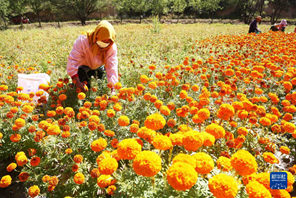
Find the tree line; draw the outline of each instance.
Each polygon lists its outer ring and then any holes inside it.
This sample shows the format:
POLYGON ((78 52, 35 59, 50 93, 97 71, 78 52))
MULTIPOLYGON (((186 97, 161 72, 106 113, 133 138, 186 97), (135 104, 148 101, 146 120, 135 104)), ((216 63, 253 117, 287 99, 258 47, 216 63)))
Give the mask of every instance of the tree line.
MULTIPOLYGON (((41 27, 41 13, 44 12, 52 14, 56 21, 62 21, 65 16, 71 16, 80 21, 82 25, 85 25, 90 16, 95 13, 103 13, 106 9, 111 7, 116 10, 117 15, 120 19, 137 17, 141 21, 144 17, 157 16, 160 18, 167 15, 173 16, 179 18, 184 16, 194 18, 202 17, 205 18, 215 18, 218 11, 222 11, 226 9, 233 8, 233 12, 227 17, 240 19, 244 22, 249 23, 256 15, 269 16, 271 24, 275 22, 281 17, 281 15, 291 7, 296 7, 296 0, 110 0, 38 0, 0 0, 0 15, 1 25, 5 27, 7 26, 10 18, 16 16, 22 17, 26 14, 24 13, 33 12, 41 27)), ((21 20, 21 27, 23 21, 21 20)))

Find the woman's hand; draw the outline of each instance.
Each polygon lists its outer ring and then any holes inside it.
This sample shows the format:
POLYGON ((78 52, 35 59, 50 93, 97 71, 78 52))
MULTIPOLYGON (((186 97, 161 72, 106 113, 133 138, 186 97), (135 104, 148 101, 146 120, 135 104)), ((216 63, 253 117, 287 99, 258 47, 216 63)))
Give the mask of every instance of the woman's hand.
POLYGON ((88 90, 85 88, 85 84, 80 81, 78 76, 76 76, 72 78, 72 80, 76 86, 76 87, 80 89, 81 91, 85 92, 88 90))

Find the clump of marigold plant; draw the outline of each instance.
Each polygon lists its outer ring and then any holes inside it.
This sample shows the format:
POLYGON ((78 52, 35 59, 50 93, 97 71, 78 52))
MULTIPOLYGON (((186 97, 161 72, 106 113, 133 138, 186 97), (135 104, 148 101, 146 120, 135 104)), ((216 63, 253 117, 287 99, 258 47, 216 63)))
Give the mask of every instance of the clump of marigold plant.
POLYGON ((219 173, 221 174, 216 175, 209 179, 209 181, 208 186, 210 190, 216 198, 233 198, 236 196, 238 189, 238 184, 236 180, 231 176, 227 175, 223 173, 219 173))
POLYGON ((155 114, 152 114, 148 116, 147 117, 144 123, 145 127, 149 129, 155 130, 156 131, 161 129, 165 126, 166 122, 166 121, 162 115, 158 113, 153 113, 155 114))
POLYGON ((231 164, 232 166, 236 171, 239 175, 244 176, 249 175, 253 173, 256 173, 257 171, 258 166, 254 156, 249 153, 248 151, 244 150, 240 150, 231 156, 231 164))
POLYGON ((147 177, 151 177, 157 174, 161 169, 161 159, 155 152, 149 151, 143 151, 139 153, 138 153, 135 158, 133 162, 133 168, 136 173, 136 174, 141 175, 147 177))

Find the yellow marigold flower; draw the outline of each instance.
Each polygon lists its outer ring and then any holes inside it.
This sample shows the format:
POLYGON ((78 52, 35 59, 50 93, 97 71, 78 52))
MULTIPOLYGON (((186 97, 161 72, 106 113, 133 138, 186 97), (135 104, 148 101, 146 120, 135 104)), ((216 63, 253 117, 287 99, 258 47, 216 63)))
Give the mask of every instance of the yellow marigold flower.
POLYGON ((19 118, 17 119, 16 119, 14 123, 17 127, 21 128, 25 126, 26 123, 24 119, 20 118, 19 118))
POLYGON ((188 125, 184 124, 183 124, 179 126, 178 129, 179 131, 183 132, 187 132, 192 130, 188 125))
POLYGON ((264 152, 262 156, 263 156, 264 160, 265 161, 271 164, 275 164, 279 163, 279 160, 275 157, 273 153, 269 152, 264 152))
POLYGON ((97 179, 97 183, 99 187, 104 188, 108 187, 110 184, 111 186, 112 178, 110 175, 100 175, 97 179))
POLYGON ((190 165, 194 168, 196 167, 196 160, 193 156, 186 154, 181 153, 177 154, 174 158, 173 157, 172 164, 179 162, 186 163, 190 165))
POLYGON ((79 100, 81 100, 85 99, 86 95, 85 93, 81 92, 77 95, 77 96, 79 100))
POLYGON ((142 127, 137 131, 137 135, 141 138, 142 138, 147 141, 150 142, 151 142, 156 134, 156 132, 154 130, 146 128, 147 127, 142 127))
POLYGON ((81 163, 83 160, 83 156, 79 154, 78 154, 74 156, 73 159, 75 163, 81 163))
POLYGON ((173 145, 176 146, 174 145, 182 146, 183 142, 183 135, 179 133, 175 133, 177 134, 171 134, 169 137, 173 145))
POLYGON ((171 112, 169 108, 167 106, 163 105, 160 107, 160 113, 166 116, 170 115, 170 111, 171 112))
POLYGON ((212 171, 214 167, 214 162, 211 156, 203 152, 197 152, 199 153, 195 153, 193 156, 196 160, 196 165, 195 170, 200 174, 207 174, 211 172, 209 171, 212 171))
POLYGON ((270 191, 272 196, 275 198, 291 198, 291 196, 287 190, 272 190, 270 191))
POLYGON ((221 156, 217 159, 216 163, 218 168, 219 169, 223 171, 228 171, 232 170, 231 162, 229 158, 222 156, 221 156))
POLYGON ((257 170, 258 166, 254 156, 249 153, 248 151, 244 150, 240 150, 236 152, 236 153, 232 155, 231 160, 231 164, 232 166, 236 171, 239 175, 244 176, 249 175, 253 173, 257 172, 257 170))
POLYGON ((128 126, 130 122, 130 119, 126 116, 121 116, 118 118, 118 122, 119 126, 128 126))
POLYGON ((146 83, 150 81, 149 77, 145 75, 141 75, 140 78, 141 83, 145 84, 146 83))
POLYGON ((115 185, 111 185, 107 187, 109 188, 106 189, 107 194, 112 195, 113 195, 116 189, 116 186, 115 185))
POLYGON ((190 132, 186 132, 183 137, 183 142, 182 142, 185 149, 189 151, 195 151, 203 145, 203 137, 200 132, 194 131, 188 131, 190 132))
POLYGON ((110 175, 114 173, 117 169, 118 168, 118 164, 117 160, 111 157, 106 157, 106 158, 101 160, 98 164, 98 168, 100 173, 104 175, 110 175))
POLYGON ((118 154, 121 159, 126 159, 130 160, 135 158, 137 154, 141 152, 142 149, 140 144, 134 139, 123 139, 118 145, 117 150, 118 154))
POLYGON ((100 138, 96 140, 94 140, 91 144, 91 149, 96 152, 99 152, 103 150, 107 147, 107 141, 105 139, 101 138, 100 138))
POLYGON ((204 143, 203 141, 203 146, 212 146, 215 142, 215 137, 212 135, 206 132, 201 132, 201 134, 203 137, 204 143))
POLYGON ((205 120, 209 118, 210 116, 210 112, 207 108, 203 108, 199 110, 197 114, 200 119, 205 120))
POLYGON ((264 187, 265 186, 256 181, 250 181, 246 186, 246 190, 249 196, 249 198, 271 198, 271 195, 270 192, 264 187))
POLYGON ((219 108, 217 115, 218 117, 219 118, 223 120, 228 120, 234 115, 235 111, 232 105, 228 104, 222 104, 219 108))
POLYGON ((155 148, 161 150, 167 150, 172 148, 173 146, 171 141, 169 137, 167 136, 162 135, 158 135, 153 139, 152 143, 155 148))
POLYGON ((283 126, 284 131, 288 133, 293 133, 294 132, 296 127, 295 126, 294 124, 289 122, 285 122, 283 126))
POLYGON ((36 185, 31 186, 28 190, 28 192, 29 196, 33 198, 34 197, 38 196, 40 192, 40 190, 38 186, 36 185))
POLYGON ((161 114, 155 113, 150 115, 146 118, 146 119, 144 123, 145 127, 148 127, 146 128, 154 130, 156 131, 161 129, 165 126, 166 122, 166 121, 161 114))
POLYGON ((205 130, 208 133, 214 136, 216 140, 217 139, 222 138, 225 136, 225 129, 221 126, 217 124, 213 123, 209 125, 208 125, 205 130))
POLYGON ((281 146, 280 148, 280 152, 284 154, 288 154, 286 155, 290 154, 290 149, 289 148, 285 146, 281 146))
POLYGON ((75 174, 74 177, 74 182, 77 184, 83 184, 85 180, 85 176, 81 173, 79 172, 75 174))
POLYGON ((15 163, 10 163, 7 167, 6 169, 8 172, 12 172, 17 166, 17 164, 15 163))
POLYGON ((48 135, 59 135, 61 131, 58 125, 52 125, 49 127, 48 128, 46 131, 48 135))
POLYGON ((115 111, 112 109, 108 109, 107 111, 107 115, 110 119, 111 118, 115 116, 115 111))
POLYGON ((195 170, 192 166, 186 163, 181 162, 177 162, 172 165, 172 166, 168 168, 167 173, 167 179, 169 184, 176 190, 180 191, 184 191, 189 189, 193 186, 194 186, 197 180, 198 175, 195 170))
POLYGON ((272 124, 270 119, 266 117, 263 117, 259 119, 259 123, 264 126, 270 126, 272 124))
POLYGON ((15 155, 15 159, 16 161, 18 166, 22 166, 26 164, 28 161, 28 160, 24 152, 19 152, 15 155))
POLYGON ((221 173, 219 174, 214 176, 210 179, 209 180, 208 186, 210 190, 216 198, 233 198, 236 196, 238 189, 238 184, 236 180, 231 176, 221 173))
POLYGON ((6 175, 2 177, 0 181, 0 188, 4 188, 8 187, 11 183, 12 179, 10 175, 6 175))
POLYGON ((136 173, 136 174, 141 175, 147 177, 152 177, 158 173, 161 169, 161 159, 155 152, 149 151, 143 151, 139 153, 138 153, 135 158, 133 162, 133 168, 136 173))
POLYGON ((239 127, 237 130, 237 131, 239 135, 244 135, 245 137, 248 133, 248 130, 244 127, 239 127))
POLYGON ((29 105, 25 105, 22 107, 22 111, 26 113, 31 113, 34 109, 35 108, 29 105))

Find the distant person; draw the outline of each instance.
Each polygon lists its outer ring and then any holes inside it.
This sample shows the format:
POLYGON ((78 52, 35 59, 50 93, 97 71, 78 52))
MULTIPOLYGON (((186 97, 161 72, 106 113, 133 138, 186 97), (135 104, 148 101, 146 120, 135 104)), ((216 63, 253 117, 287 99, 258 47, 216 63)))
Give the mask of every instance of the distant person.
POLYGON ((68 58, 67 67, 67 72, 76 86, 78 88, 83 91, 87 91, 85 83, 89 89, 90 87, 91 76, 102 79, 106 70, 106 72, 108 83, 113 85, 118 82, 118 68, 117 47, 115 43, 115 31, 112 25, 107 21, 103 19, 98 25, 93 32, 89 33, 87 35, 80 35, 75 42, 68 58))
POLYGON ((257 16, 255 20, 251 23, 249 29, 249 33, 261 33, 261 32, 258 28, 257 22, 258 23, 260 23, 262 19, 262 17, 261 16, 257 16))
POLYGON ((270 30, 275 31, 280 31, 284 32, 287 25, 287 22, 284 18, 279 24, 275 24, 272 26, 271 26, 270 30))

